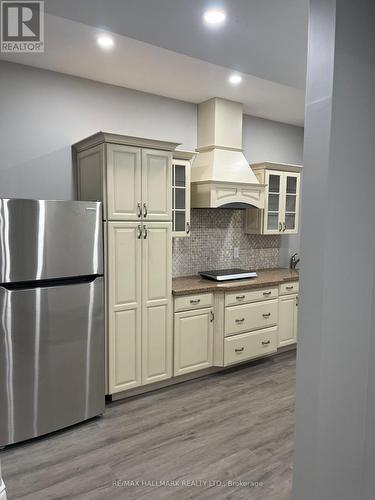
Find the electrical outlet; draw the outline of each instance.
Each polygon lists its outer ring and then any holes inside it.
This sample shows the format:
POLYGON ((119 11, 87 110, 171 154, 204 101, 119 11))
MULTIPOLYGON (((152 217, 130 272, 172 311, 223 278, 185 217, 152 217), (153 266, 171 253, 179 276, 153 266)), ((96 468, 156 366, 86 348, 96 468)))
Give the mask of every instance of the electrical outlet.
POLYGON ((239 259, 239 247, 234 247, 233 250, 233 256, 235 259, 239 259))

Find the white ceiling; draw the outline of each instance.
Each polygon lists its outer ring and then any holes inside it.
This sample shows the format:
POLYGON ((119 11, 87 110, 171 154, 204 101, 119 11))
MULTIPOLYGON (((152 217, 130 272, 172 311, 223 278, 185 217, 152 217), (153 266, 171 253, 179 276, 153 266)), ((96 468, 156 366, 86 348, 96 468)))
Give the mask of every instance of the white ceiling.
MULTIPOLYGON (((286 26, 285 14, 274 25, 284 29, 289 35, 280 40, 276 33, 271 44, 265 42, 270 26, 261 26, 264 15, 255 16, 259 9, 254 9, 253 15, 246 18, 246 27, 236 16, 231 23, 237 23, 237 32, 232 25, 222 40, 218 29, 214 32, 202 27, 200 7, 208 3, 201 0, 131 0, 106 0, 107 9, 103 11, 103 3, 98 0, 47 0, 46 7, 49 12, 55 11, 65 18, 49 14, 45 16, 45 52, 41 54, 0 54, 0 58, 14 62, 43 68, 191 102, 198 103, 215 96, 231 99, 244 103, 244 113, 292 124, 303 125, 304 111, 304 94, 305 50, 307 30, 301 14, 305 9, 295 8, 298 15, 286 26), (100 28, 105 24, 107 31, 114 32, 115 50, 104 52, 97 47, 95 40, 100 28), (227 83, 227 79, 233 69, 242 71, 243 83, 235 88, 227 83), (244 49, 248 30, 258 40, 254 49, 249 48, 247 58, 244 49), (186 13, 186 3, 192 10, 185 23, 177 16, 186 13), (299 41, 299 50, 294 50, 293 33, 297 33, 295 42, 299 41), (155 7, 145 14, 146 3, 155 7), (183 42, 190 28, 190 41, 183 42), (73 21, 66 17, 77 18, 85 23, 73 21), (254 23, 258 25, 257 33, 253 33, 254 23), (299 19, 298 28, 290 28, 299 19), (82 3, 90 5, 90 9, 84 9, 82 3), (193 20, 199 28, 192 29, 193 20), (118 31, 131 34, 126 36, 118 31)), ((263 0, 259 2, 247 0, 247 6, 256 3, 266 4, 276 17, 280 15, 279 8, 271 9, 285 3, 288 14, 293 4, 305 4, 305 0, 263 0)), ((244 7, 245 0, 229 1, 228 17, 234 7, 244 7)))

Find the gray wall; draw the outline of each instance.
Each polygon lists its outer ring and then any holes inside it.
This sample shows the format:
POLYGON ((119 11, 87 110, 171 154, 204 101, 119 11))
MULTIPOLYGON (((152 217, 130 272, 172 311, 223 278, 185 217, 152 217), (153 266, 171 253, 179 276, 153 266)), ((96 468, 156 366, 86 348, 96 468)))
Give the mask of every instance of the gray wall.
MULTIPOLYGON (((196 105, 57 73, 21 65, 0 61, 0 197, 17 197, 61 199, 71 199, 74 195, 70 148, 71 144, 99 130, 123 134, 180 142, 183 149, 196 149, 196 105)), ((268 160, 297 163, 302 163, 303 133, 302 128, 249 116, 244 116, 243 143, 247 159, 251 162, 268 160)), ((300 246, 298 238, 284 236, 281 240, 281 264, 286 265, 289 253, 300 246)))
POLYGON ((305 135, 305 169, 303 193, 301 246, 304 258, 301 274, 301 289, 297 378, 296 429, 294 478, 294 500, 372 500, 374 496, 375 446, 375 286, 375 167, 374 100, 375 78, 375 2, 368 0, 311 0, 305 135))

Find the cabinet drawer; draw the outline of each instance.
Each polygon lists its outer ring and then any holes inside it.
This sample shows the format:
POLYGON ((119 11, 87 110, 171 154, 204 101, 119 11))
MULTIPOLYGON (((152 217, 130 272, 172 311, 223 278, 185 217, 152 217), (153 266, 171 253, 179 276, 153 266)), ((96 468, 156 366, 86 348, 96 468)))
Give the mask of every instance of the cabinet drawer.
POLYGON ((280 285, 279 290, 280 295, 294 294, 299 292, 299 282, 291 282, 287 283, 284 283, 280 285))
POLYGON ((278 297, 278 287, 273 287, 273 288, 250 290, 248 290, 230 293, 226 293, 225 298, 225 306, 229 306, 258 301, 263 301, 266 299, 272 299, 278 297))
POLYGON ((278 300, 270 300, 261 302, 229 307, 225 309, 225 336, 227 336, 277 325, 278 321, 278 300))
POLYGON ((225 338, 224 343, 224 365, 226 366, 230 364, 237 363, 254 358, 275 352, 277 349, 277 327, 272 327, 259 331, 241 334, 233 337, 225 338))
POLYGON ((179 297, 176 297, 174 303, 175 308, 175 312, 183 311, 188 310, 200 308, 209 307, 213 305, 213 293, 207 293, 205 294, 198 294, 179 297))

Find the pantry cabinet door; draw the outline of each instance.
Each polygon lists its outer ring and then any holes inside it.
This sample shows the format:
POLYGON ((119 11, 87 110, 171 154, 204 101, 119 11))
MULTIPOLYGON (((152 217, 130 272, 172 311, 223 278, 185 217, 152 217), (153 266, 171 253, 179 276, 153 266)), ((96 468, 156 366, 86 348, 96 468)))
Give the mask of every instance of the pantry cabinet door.
POLYGON ((172 377, 172 323, 171 300, 172 272, 172 253, 171 222, 144 222, 142 240, 142 365, 142 383, 146 384, 166 379, 172 377))
POLYGON ((298 302, 298 296, 294 294, 288 295, 279 297, 279 324, 278 335, 279 339, 278 346, 281 347, 296 343, 297 341, 297 324, 298 302))
POLYGON ((136 223, 118 222, 108 222, 108 270, 107 279, 108 295, 107 299, 108 321, 108 381, 110 394, 126 390, 141 385, 141 257, 141 225, 136 223))
POLYGON ((175 313, 174 322, 174 375, 176 376, 204 369, 213 366, 213 308, 205 308, 185 312, 175 313))
POLYGON ((107 162, 107 186, 108 220, 124 220, 131 221, 141 219, 142 187, 141 156, 141 149, 129 146, 111 144, 107 144, 106 148, 107 162))
POLYGON ((142 216, 144 221, 172 221, 172 216, 172 153, 157 150, 143 149, 142 152, 142 216))

